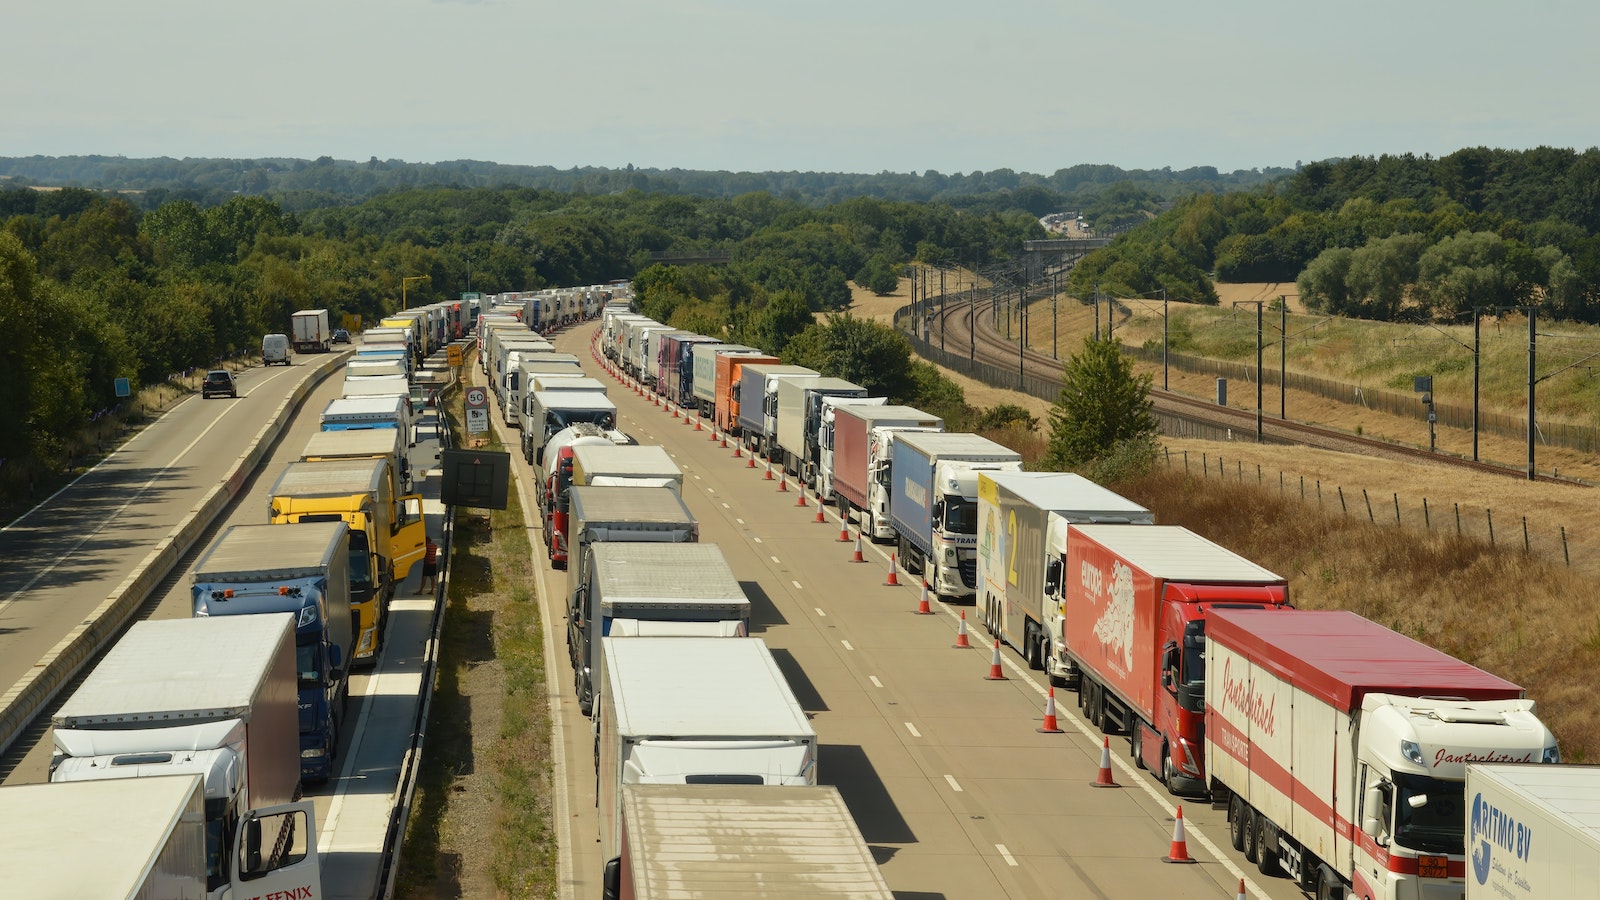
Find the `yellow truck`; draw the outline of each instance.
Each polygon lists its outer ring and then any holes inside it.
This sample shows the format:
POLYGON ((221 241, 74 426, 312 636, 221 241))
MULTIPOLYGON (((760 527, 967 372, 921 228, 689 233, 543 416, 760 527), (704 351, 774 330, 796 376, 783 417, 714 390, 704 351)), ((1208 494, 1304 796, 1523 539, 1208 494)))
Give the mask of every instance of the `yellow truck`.
POLYGON ((331 458, 289 463, 270 492, 269 521, 273 524, 343 520, 350 528, 351 609, 358 623, 354 662, 374 666, 382 637, 384 612, 397 584, 403 581, 425 552, 425 531, 420 494, 399 494, 400 479, 395 463, 386 455, 373 457, 331 458))

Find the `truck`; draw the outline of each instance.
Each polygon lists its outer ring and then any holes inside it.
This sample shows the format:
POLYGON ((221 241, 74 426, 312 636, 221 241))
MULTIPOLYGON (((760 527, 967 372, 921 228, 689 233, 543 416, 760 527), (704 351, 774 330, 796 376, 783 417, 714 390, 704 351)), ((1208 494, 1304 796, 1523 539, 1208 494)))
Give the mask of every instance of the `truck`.
POLYGON ((741 386, 743 366, 751 364, 779 365, 781 361, 778 357, 758 352, 752 353, 739 352, 716 355, 715 403, 713 410, 713 423, 716 428, 732 436, 740 435, 739 413, 740 407, 739 391, 741 386))
POLYGON ((291 334, 295 352, 326 352, 331 348, 332 333, 328 309, 311 309, 294 312, 291 317, 291 334))
POLYGON ((602 639, 602 670, 599 679, 597 778, 602 860, 607 870, 620 864, 622 791, 628 784, 685 784, 703 787, 730 784, 763 785, 773 790, 817 785, 817 736, 765 642, 758 638, 682 637, 610 637, 602 639))
POLYGON ((362 659, 375 652, 383 634, 378 619, 397 588, 425 552, 425 523, 419 494, 398 492, 403 481, 386 458, 332 458, 288 464, 270 491, 268 518, 273 525, 341 521, 349 526, 349 576, 352 607, 362 616, 357 653, 362 659), (368 643, 368 624, 372 629, 368 643))
POLYGON ((758 454, 767 459, 772 459, 775 447, 776 415, 776 393, 778 380, 785 377, 817 377, 819 373, 809 368, 797 365, 744 363, 740 368, 739 381, 735 388, 737 400, 735 407, 738 429, 743 445, 753 454, 758 454))
POLYGON ((340 430, 385 429, 398 430, 408 446, 414 445, 412 411, 408 387, 400 393, 337 398, 328 402, 320 417, 320 428, 326 431, 340 430))
POLYGON ((973 433, 911 432, 898 435, 891 449, 892 486, 889 507, 890 522, 897 535, 899 562, 908 573, 921 576, 930 591, 942 600, 957 600, 976 596, 977 482, 980 472, 1017 471, 1022 467, 1019 453, 973 433))
POLYGON ((663 368, 665 383, 664 392, 670 401, 678 406, 687 408, 696 405, 693 389, 694 381, 694 349, 696 345, 722 343, 721 339, 700 335, 673 335, 669 333, 663 340, 663 368))
MULTIPOLYGON (((568 490, 569 526, 566 602, 569 618, 569 644, 572 638, 571 623, 582 618, 583 610, 579 600, 589 580, 590 546, 599 542, 664 543, 698 543, 699 526, 678 493, 668 488, 612 486, 574 486, 568 490)), ((585 715, 591 715, 594 671, 577 673, 580 706, 585 715)))
POLYGON ((842 520, 855 513, 862 533, 874 542, 892 540, 895 534, 888 517, 889 490, 892 483, 892 449, 895 435, 900 432, 944 430, 941 418, 906 405, 827 404, 823 414, 819 472, 821 480, 818 496, 834 495, 842 520))
POLYGON ((666 636, 745 637, 748 633, 752 606, 716 544, 603 542, 590 543, 585 551, 587 578, 575 591, 568 621, 568 647, 580 706, 592 713, 595 675, 600 669, 601 639, 612 636, 666 636))
POLYGON ((536 373, 567 372, 581 375, 582 371, 577 357, 571 354, 557 353, 550 349, 529 349, 525 347, 515 347, 506 354, 504 378, 501 394, 503 419, 507 424, 518 428, 522 427, 523 401, 526 387, 536 373))
POLYGON ((810 379, 795 377, 779 380, 777 391, 776 434, 784 470, 789 474, 799 477, 805 484, 816 486, 821 453, 818 438, 821 422, 822 400, 827 397, 866 398, 867 389, 841 378, 821 377, 810 379))
POLYGON ((1220 606, 1279 609, 1288 603, 1287 581, 1278 575, 1180 526, 1124 524, 1067 524, 1065 565, 1058 585, 1047 571, 1046 593, 1057 597, 1064 623, 1063 646, 1053 664, 1066 684, 1077 687, 1079 704, 1088 720, 1107 734, 1127 735, 1134 763, 1155 772, 1173 795, 1203 795, 1206 789, 1203 697, 1208 667, 1203 656, 1208 616, 1220 606))
POLYGON ((659 391, 664 390, 665 362, 666 355, 664 349, 669 338, 687 337, 694 333, 680 329, 666 328, 652 331, 646 336, 646 347, 644 353, 644 369, 641 380, 648 388, 659 391))
POLYGON ((739 354, 762 355, 756 348, 730 343, 699 343, 692 346, 694 364, 691 384, 692 404, 698 411, 700 418, 708 419, 713 417, 718 400, 717 387, 718 357, 728 353, 739 354))
MULTIPOLYGON (((1266 876, 1283 872, 1319 897, 1354 895, 1375 900, 1462 896, 1468 880, 1466 779, 1468 763, 1559 763, 1558 745, 1519 686, 1348 611, 1213 608, 1204 633, 1204 732, 1213 806, 1226 806, 1230 842, 1266 876)), ((1507 829, 1505 816, 1489 814, 1495 829, 1507 829)), ((1498 861, 1505 868, 1518 868, 1515 857, 1498 861)), ((1482 864, 1474 846, 1474 867, 1482 864)))
MULTIPOLYGON (((177 781, 198 776, 204 823, 197 852, 203 853, 201 884, 211 872, 210 892, 228 884, 233 834, 255 812, 296 802, 300 797, 301 774, 297 694, 295 619, 287 613, 221 618, 136 621, 51 717, 53 748, 49 779, 58 786, 101 781, 177 781)), ((8 894, 17 888, 7 881, 8 894)))
POLYGON ((521 436, 522 449, 526 460, 541 458, 544 445, 550 436, 563 429, 578 423, 593 423, 605 431, 614 428, 617 421, 617 407, 602 392, 558 391, 534 392, 529 395, 521 436))
POLYGON ((359 356, 351 358, 345 365, 344 372, 345 379, 379 376, 397 376, 409 378, 410 374, 409 364, 402 358, 363 358, 359 356))
POLYGON ((358 429, 316 432, 311 435, 299 458, 303 462, 346 459, 383 459, 389 461, 395 480, 394 489, 399 495, 409 491, 412 478, 406 443, 402 434, 396 429, 358 429))
POLYGON ((404 396, 409 396, 411 384, 411 380, 408 376, 399 374, 358 376, 352 377, 347 372, 341 383, 341 398, 404 396))
POLYGON ((666 487, 682 495, 683 473, 664 448, 658 445, 620 445, 597 442, 573 447, 573 471, 572 484, 578 486, 625 486, 666 487))
POLYGON ((552 568, 565 569, 567 565, 568 493, 573 483, 576 447, 584 445, 608 445, 625 446, 635 443, 627 434, 615 429, 606 430, 592 423, 580 423, 557 432, 546 443, 538 470, 540 489, 538 493, 543 519, 544 538, 552 568))
POLYGON ((1069 524, 1155 524, 1151 511, 1073 472, 985 472, 978 475, 977 562, 983 628, 1019 651, 1033 669, 1045 669, 1052 685, 1066 687, 1074 671, 1066 650, 1062 576, 1067 562, 1066 541, 1069 524))
POLYGON ((199 775, 140 777, 65 784, 34 784, 0 787, 0 841, 7 849, 0 857, 0 879, 8 896, 23 898, 84 898, 142 900, 243 900, 268 897, 319 900, 323 897, 313 809, 310 801, 248 811, 227 834, 213 833, 205 813, 207 802, 199 775), (225 850, 219 857, 209 854, 209 838, 226 838, 225 850), (271 848, 264 843, 266 835, 275 838, 271 848))
POLYGON ((376 630, 369 634, 350 603, 349 573, 351 552, 348 526, 341 521, 278 525, 230 525, 204 553, 193 570, 191 592, 193 617, 214 618, 288 612, 296 616, 295 650, 299 684, 299 731, 301 776, 306 780, 322 783, 331 777, 348 701, 347 666, 353 658, 355 629, 363 628, 363 639, 375 646, 376 630))
POLYGON ((1567 765, 1519 765, 1468 762, 1465 776, 1466 852, 1471 864, 1465 875, 1465 900, 1533 900, 1550 897, 1582 897, 1592 892, 1600 874, 1600 767, 1567 765))
POLYGON ((605 871, 603 890, 605 900, 666 900, 683 896, 850 898, 854 900, 893 900, 894 896, 836 786, 792 787, 777 792, 758 785, 701 785, 632 784, 623 787, 619 860, 605 871), (730 877, 730 872, 759 874, 759 885, 730 877))

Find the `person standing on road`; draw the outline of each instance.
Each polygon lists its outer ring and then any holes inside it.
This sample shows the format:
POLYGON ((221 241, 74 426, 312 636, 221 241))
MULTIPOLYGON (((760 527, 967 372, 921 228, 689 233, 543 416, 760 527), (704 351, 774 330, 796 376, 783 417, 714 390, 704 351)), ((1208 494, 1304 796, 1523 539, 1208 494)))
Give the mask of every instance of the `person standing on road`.
POLYGON ((437 574, 437 562, 438 546, 430 536, 425 539, 425 553, 423 561, 423 573, 417 594, 421 594, 436 588, 437 574))

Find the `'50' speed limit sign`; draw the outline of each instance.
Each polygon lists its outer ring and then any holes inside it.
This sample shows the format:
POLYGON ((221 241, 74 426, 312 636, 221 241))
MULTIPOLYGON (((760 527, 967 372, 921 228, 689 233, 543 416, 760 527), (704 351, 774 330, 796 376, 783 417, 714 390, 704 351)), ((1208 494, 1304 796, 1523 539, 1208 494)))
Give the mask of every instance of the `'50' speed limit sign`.
POLYGON ((476 434, 488 431, 489 422, 487 408, 488 402, 487 393, 483 387, 471 387, 466 391, 465 398, 467 430, 469 434, 476 434))

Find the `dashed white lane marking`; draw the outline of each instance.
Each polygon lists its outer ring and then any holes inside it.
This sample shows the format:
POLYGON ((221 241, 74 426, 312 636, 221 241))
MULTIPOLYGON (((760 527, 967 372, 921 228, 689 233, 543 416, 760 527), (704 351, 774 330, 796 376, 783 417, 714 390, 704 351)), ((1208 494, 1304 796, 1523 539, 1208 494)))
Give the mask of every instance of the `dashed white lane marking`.
POLYGON ((914 725, 913 723, 908 722, 903 723, 905 727, 912 736, 916 738, 921 738, 922 736, 919 731, 914 725))
POLYGON ((843 645, 846 650, 853 650, 854 648, 848 640, 841 640, 841 644, 843 645))
POLYGON ((946 774, 944 777, 954 792, 964 792, 962 788, 953 776, 946 774))
POLYGON ((869 680, 874 686, 882 689, 883 685, 879 679, 875 676, 869 675, 869 680))
POLYGON ((758 544, 763 543, 762 539, 758 537, 753 537, 753 541, 758 544))
POLYGON ((775 556, 768 557, 776 564, 781 564, 779 558, 775 556))
POLYGON ((795 589, 799 590, 803 590, 803 586, 797 581, 792 580, 791 583, 795 589))
POLYGON ((995 846, 1000 855, 1004 858, 1008 865, 1014 867, 1018 866, 1017 862, 1004 844, 996 844, 995 846))
POLYGON ((826 617, 826 612, 819 607, 814 607, 814 610, 819 617, 826 617))

